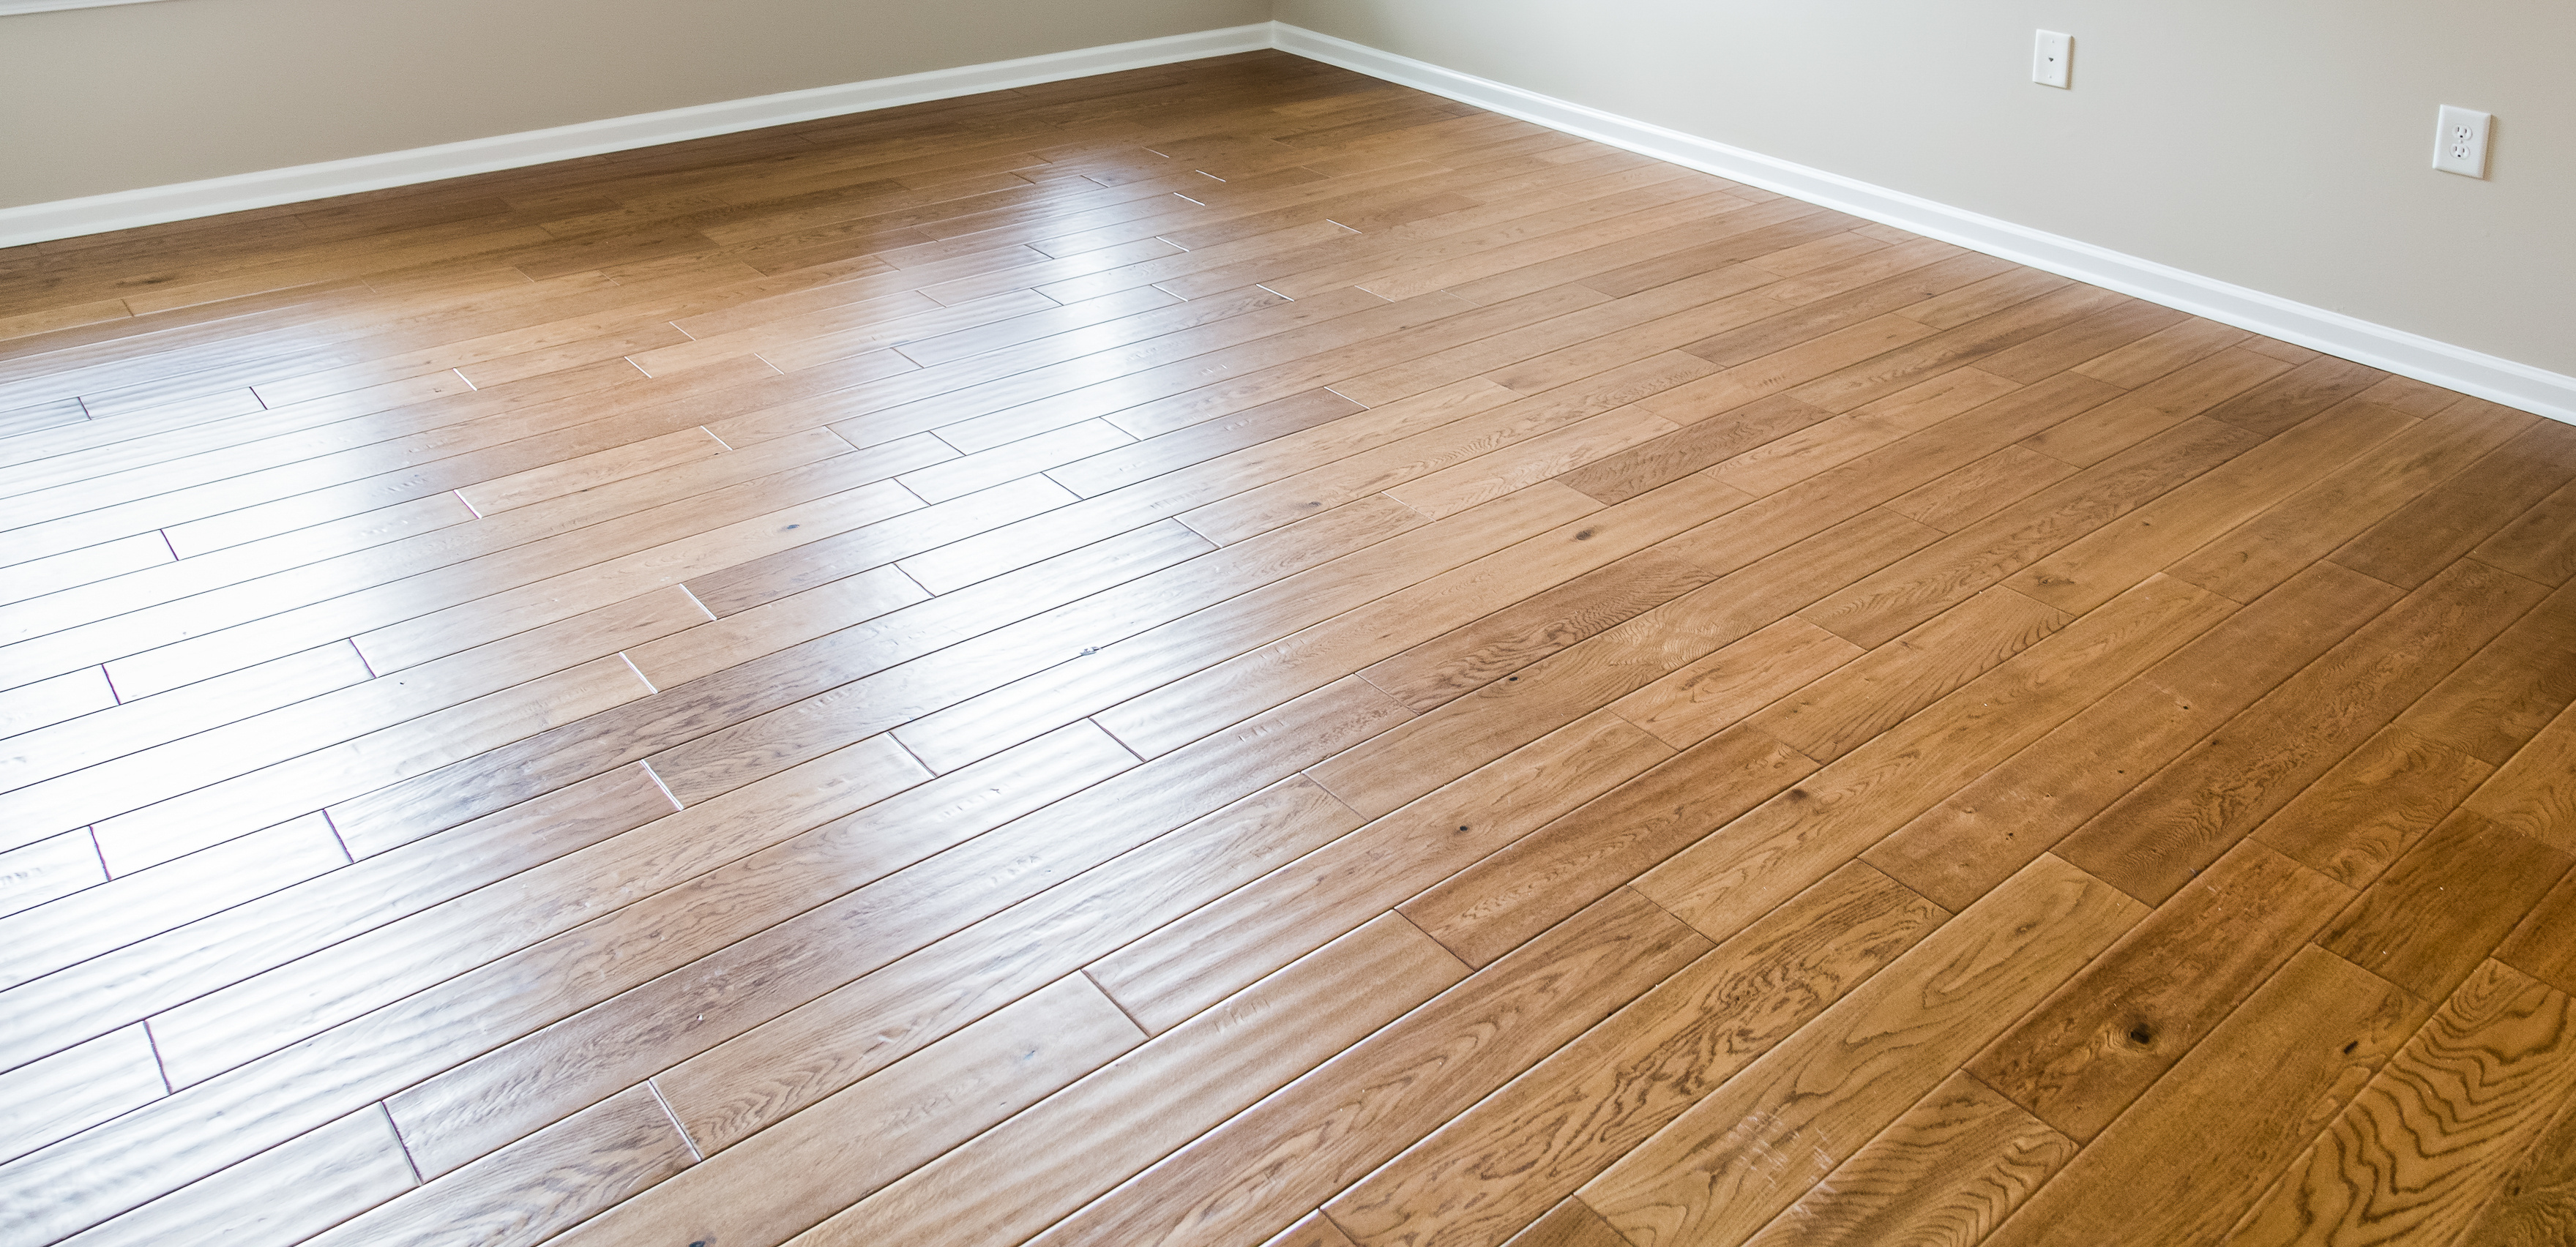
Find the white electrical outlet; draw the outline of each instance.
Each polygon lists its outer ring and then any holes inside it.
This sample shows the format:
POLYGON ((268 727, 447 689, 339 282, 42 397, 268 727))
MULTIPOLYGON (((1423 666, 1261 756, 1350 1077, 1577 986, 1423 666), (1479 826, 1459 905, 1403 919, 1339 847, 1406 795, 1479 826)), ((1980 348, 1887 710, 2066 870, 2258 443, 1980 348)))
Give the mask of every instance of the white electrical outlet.
POLYGON ((2065 33, 2042 30, 2037 32, 2032 73, 2033 82, 2059 88, 2070 88, 2073 37, 2065 33))
POLYGON ((2437 143, 2433 165, 2435 169, 2480 179, 2485 178, 2492 114, 2446 105, 2439 109, 2437 143))

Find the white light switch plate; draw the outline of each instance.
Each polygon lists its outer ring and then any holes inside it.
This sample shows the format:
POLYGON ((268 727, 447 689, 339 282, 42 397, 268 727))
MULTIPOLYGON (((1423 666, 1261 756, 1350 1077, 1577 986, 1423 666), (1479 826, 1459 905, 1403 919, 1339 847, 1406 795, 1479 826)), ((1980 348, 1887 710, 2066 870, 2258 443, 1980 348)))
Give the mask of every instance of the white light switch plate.
POLYGON ((2446 105, 2440 108, 2434 169, 2480 179, 2485 178, 2492 114, 2446 105))
POLYGON ((2067 33, 2039 30, 2036 38, 2032 76, 2035 83, 2060 88, 2069 88, 2071 81, 2071 61, 2073 37, 2067 33))

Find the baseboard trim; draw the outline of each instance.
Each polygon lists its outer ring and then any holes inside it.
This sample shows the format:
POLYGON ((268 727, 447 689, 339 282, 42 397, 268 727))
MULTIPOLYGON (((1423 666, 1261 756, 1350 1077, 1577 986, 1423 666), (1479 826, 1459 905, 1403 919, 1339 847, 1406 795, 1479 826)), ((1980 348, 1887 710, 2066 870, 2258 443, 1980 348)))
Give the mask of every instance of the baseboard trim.
POLYGON ((702 105, 421 148, 18 207, 0 208, 0 248, 465 176, 984 92, 1268 48, 1274 39, 1271 22, 1241 26, 702 105))
POLYGON ((489 172, 940 99, 1272 47, 1904 229, 2561 421, 2576 423, 2575 378, 1952 206, 1275 21, 604 120, 443 145, 0 210, 0 248, 489 172))
POLYGON ((1274 46, 1289 52, 1890 225, 2553 419, 2576 424, 2576 378, 2375 323, 2032 228, 1282 23, 1274 46))

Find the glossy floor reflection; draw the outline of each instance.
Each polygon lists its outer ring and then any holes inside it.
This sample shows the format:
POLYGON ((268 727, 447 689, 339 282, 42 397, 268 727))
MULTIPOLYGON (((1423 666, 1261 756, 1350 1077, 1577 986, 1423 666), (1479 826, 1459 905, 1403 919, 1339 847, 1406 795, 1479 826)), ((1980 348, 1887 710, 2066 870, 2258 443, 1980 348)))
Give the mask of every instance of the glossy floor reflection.
POLYGON ((2576 588, 2576 429, 1809 205, 1281 54, 1259 52, 0 253, 0 1220, 13 1244, 1478 1244, 2564 1243, 2576 1221, 2576 588))

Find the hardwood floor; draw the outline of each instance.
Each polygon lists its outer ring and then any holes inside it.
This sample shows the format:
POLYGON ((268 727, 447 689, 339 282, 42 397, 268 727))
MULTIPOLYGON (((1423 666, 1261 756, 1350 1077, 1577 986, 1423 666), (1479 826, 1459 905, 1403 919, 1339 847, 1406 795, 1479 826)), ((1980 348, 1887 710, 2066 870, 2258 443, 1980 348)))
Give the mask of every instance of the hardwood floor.
POLYGON ((2576 1243, 2576 429, 1805 204, 1277 53, 1255 53, 0 252, 0 1237, 14 1244, 1234 1244, 1288 1247, 2576 1243))

